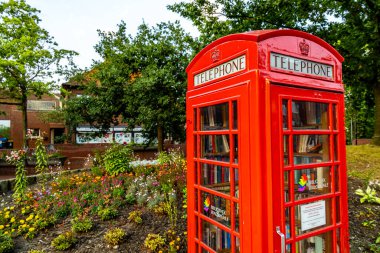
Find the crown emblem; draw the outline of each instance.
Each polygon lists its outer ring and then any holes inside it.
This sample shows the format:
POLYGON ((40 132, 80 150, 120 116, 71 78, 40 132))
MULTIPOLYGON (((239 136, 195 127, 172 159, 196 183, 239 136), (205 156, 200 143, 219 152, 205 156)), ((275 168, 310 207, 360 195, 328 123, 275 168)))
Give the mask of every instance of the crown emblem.
POLYGON ((211 58, 213 62, 215 62, 219 60, 220 58, 220 51, 217 49, 215 49, 211 54, 211 58))
POLYGON ((303 41, 302 40, 299 44, 299 46, 301 53, 301 54, 306 55, 310 54, 309 53, 310 46, 305 40, 304 38, 303 41))

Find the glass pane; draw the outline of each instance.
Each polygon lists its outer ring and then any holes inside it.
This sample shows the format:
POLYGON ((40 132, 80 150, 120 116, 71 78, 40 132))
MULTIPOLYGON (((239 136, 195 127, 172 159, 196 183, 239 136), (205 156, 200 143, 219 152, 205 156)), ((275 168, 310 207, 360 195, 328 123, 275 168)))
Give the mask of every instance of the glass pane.
POLYGON ((337 105, 335 103, 333 106, 333 126, 334 130, 337 130, 338 129, 337 125, 338 126, 337 109, 337 105))
POLYGON ((335 161, 339 161, 339 157, 338 153, 339 155, 338 148, 338 135, 334 135, 334 159, 335 161))
MULTIPOLYGON (((203 236, 202 241, 212 249, 216 251, 222 250, 225 252, 232 252, 229 250, 223 250, 224 249, 231 249, 231 234, 206 221, 202 220, 202 226, 203 236)), ((203 251, 206 252, 208 251, 203 251)))
POLYGON ((290 172, 289 171, 285 171, 284 174, 284 200, 285 202, 289 202, 290 200, 289 195, 290 187, 289 178, 290 180, 289 175, 290 172))
POLYGON ((198 235, 199 230, 198 232, 198 230, 199 226, 198 228, 199 220, 198 216, 195 216, 195 238, 199 239, 197 238, 199 238, 198 235))
POLYGON ((198 191, 199 190, 195 189, 195 211, 196 211, 200 210, 198 208, 199 203, 198 200, 199 199, 198 196, 198 191))
POLYGON ((197 158, 197 152, 198 142, 197 135, 194 135, 194 148, 193 152, 194 158, 197 158))
POLYGON ((206 159, 215 160, 226 162, 229 162, 230 154, 229 156, 230 149, 229 140, 229 136, 227 135, 202 135, 201 138, 201 148, 202 146, 201 153, 202 151, 201 157, 206 159))
POLYGON ((291 253, 292 252, 291 247, 292 249, 291 244, 287 244, 286 247, 286 253, 291 253))
POLYGON ((240 241, 239 237, 235 237, 236 244, 235 242, 236 247, 234 248, 236 248, 236 252, 239 253, 241 251, 240 246, 240 241))
POLYGON ((283 140, 284 142, 284 152, 283 150, 284 158, 284 166, 290 165, 289 164, 289 136, 285 135, 284 136, 283 140))
POLYGON ((294 190, 295 194, 295 200, 307 198, 314 197, 331 192, 331 184, 330 167, 319 167, 316 168, 297 170, 294 171, 294 181, 296 185, 294 190))
POLYGON ((234 172, 235 188, 235 192, 234 196, 237 198, 239 198, 239 170, 236 168, 234 168, 234 172))
POLYGON ((235 202, 234 201, 235 215, 235 231, 238 232, 239 232, 239 204, 235 202))
POLYGON ((231 223, 231 205, 230 201, 224 198, 217 196, 204 192, 202 192, 202 202, 203 204, 202 213, 208 217, 226 226, 230 227, 231 223))
POLYGON ((291 228, 290 221, 291 223, 290 214, 290 208, 286 208, 285 211, 285 229, 286 239, 292 238, 291 237, 291 228))
POLYGON ((233 135, 234 145, 234 163, 236 163, 237 165, 238 161, 238 135, 233 135))
POLYGON ((228 102, 220 104, 201 108, 200 112, 201 114, 201 130, 218 130, 229 129, 229 106, 228 102))
POLYGON ((202 253, 208 253, 210 252, 202 248, 202 253))
POLYGON ((237 101, 233 101, 232 103, 233 111, 233 128, 234 130, 238 129, 238 114, 237 101))
POLYGON ((194 177, 194 183, 197 184, 198 184, 198 171, 197 162, 194 162, 194 175, 195 179, 194 177))
POLYGON ((319 229, 323 227, 331 225, 331 199, 326 199, 318 201, 309 203, 295 206, 296 230, 296 234, 299 235, 319 229))
POLYGON ((340 253, 341 251, 340 252, 341 245, 341 238, 340 238, 341 236, 340 229, 337 229, 336 233, 337 243, 337 251, 335 252, 340 253))
POLYGON ((202 171, 201 172, 202 177, 201 184, 206 187, 219 192, 230 195, 230 171, 229 167, 220 166, 218 165, 206 164, 202 164, 201 167, 202 171))
POLYGON ((329 144, 329 135, 294 135, 293 137, 294 165, 301 164, 318 163, 323 162, 330 161, 329 144))
POLYGON ((288 100, 282 100, 282 121, 283 129, 288 129, 288 100))
POLYGON ((327 233, 316 236, 310 237, 306 239, 300 241, 295 243, 296 251, 297 252, 302 253, 313 252, 318 253, 322 253, 327 252, 325 253, 330 253, 334 252, 332 246, 333 242, 332 237, 332 231, 327 233))
POLYGON ((339 192, 340 191, 340 187, 338 186, 340 186, 339 173, 339 166, 336 166, 334 167, 335 171, 334 170, 335 178, 335 192, 339 192))
POLYGON ((341 222, 341 218, 340 205, 340 197, 337 197, 336 200, 336 223, 340 223, 341 222))
POLYGON ((193 118, 194 116, 193 120, 194 126, 194 131, 197 131, 197 126, 198 128, 197 123, 197 111, 196 107, 193 111, 193 118))
POLYGON ((311 102, 301 101, 292 101, 292 125, 295 130, 306 129, 328 129, 329 124, 328 119, 329 119, 328 114, 328 104, 324 103, 311 102))

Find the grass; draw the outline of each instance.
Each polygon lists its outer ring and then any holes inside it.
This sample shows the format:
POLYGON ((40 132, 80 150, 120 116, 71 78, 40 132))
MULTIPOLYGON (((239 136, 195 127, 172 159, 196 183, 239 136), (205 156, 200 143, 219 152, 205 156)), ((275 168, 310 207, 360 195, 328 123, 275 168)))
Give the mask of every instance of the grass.
POLYGON ((362 145, 356 146, 348 145, 346 146, 347 156, 347 162, 348 176, 351 177, 362 179, 368 182, 370 180, 376 179, 380 179, 380 146, 366 145, 362 145))

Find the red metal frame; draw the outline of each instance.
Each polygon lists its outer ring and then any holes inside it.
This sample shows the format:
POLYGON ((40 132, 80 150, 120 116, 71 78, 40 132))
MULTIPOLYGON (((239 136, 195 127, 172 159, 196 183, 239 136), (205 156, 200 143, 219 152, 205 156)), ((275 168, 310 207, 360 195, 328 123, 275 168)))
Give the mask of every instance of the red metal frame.
POLYGON ((188 212, 188 252, 217 252, 218 244, 222 248, 229 248, 228 252, 239 252, 235 240, 239 238, 240 252, 280 252, 281 243, 275 227, 280 226, 282 233, 286 230, 285 209, 290 210, 291 237, 287 238, 286 243, 292 245, 292 253, 301 253, 293 246, 301 240, 332 231, 331 253, 337 253, 337 234, 339 230, 340 252, 349 252, 348 237, 348 216, 344 124, 344 108, 341 66, 343 59, 329 44, 314 36, 303 32, 291 30, 267 30, 226 36, 210 44, 197 55, 187 68, 188 78, 187 108, 188 212), (294 170, 329 166, 329 180, 331 192, 298 200, 294 200, 294 170), (323 162, 299 165, 294 165, 292 149, 294 135, 328 135, 329 145, 329 159, 323 162), (329 127, 325 129, 302 129, 296 130, 292 128, 292 104, 293 100, 317 102, 328 104, 329 127), (304 205, 312 201, 331 199, 331 206, 327 208, 331 215, 331 223, 296 236, 295 210, 297 205, 304 205), (318 63, 331 65, 334 69, 333 80, 290 71, 270 70, 270 52, 277 53, 318 63), (201 109, 220 104, 228 102, 228 128, 201 130, 201 109), (245 54, 245 68, 201 84, 194 87, 194 76, 216 67, 245 54), (217 170, 218 165, 227 167, 229 172, 220 172, 229 176, 229 193, 219 191, 211 186, 202 184, 202 179, 212 174, 202 175, 202 163, 208 165, 206 172, 217 170), (202 197, 202 192, 209 194, 208 201, 213 200, 210 208, 220 207, 216 214, 229 221, 225 224, 204 210, 205 201, 202 197), (222 154, 230 159, 222 161, 215 149, 216 138, 220 138, 229 142, 228 151, 222 154), (209 136, 215 157, 202 156, 205 147, 201 147, 202 136, 209 136), (282 129, 282 99, 288 100, 288 129, 282 129), (288 179, 290 201, 285 202, 284 197, 285 188, 283 175, 286 170, 289 174, 288 179), (288 156, 289 164, 284 166, 284 135, 289 136, 288 156), (233 130, 233 101, 237 101, 238 128, 233 130), (299 41, 305 41, 310 47, 309 55, 300 54, 299 41), (239 195, 235 195, 234 169, 238 169, 239 195), (202 221, 230 233, 230 238, 218 229, 210 227, 203 232, 202 221), (238 141, 238 163, 234 161, 234 145, 235 135, 238 141), (338 119, 336 130, 333 128, 333 106, 338 119), (235 232, 235 216, 237 210, 239 230, 235 232), (333 159, 336 149, 339 159, 333 159), (335 191, 336 182, 339 186, 339 191, 335 191), (338 201, 340 210, 336 210, 338 201))

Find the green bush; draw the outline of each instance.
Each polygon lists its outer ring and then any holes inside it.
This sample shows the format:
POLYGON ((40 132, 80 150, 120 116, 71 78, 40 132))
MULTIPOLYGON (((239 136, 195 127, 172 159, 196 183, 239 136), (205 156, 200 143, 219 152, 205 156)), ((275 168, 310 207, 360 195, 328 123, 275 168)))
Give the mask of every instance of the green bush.
POLYGON ((77 241, 77 240, 72 232, 67 232, 63 234, 62 234, 52 240, 51 246, 58 250, 66 250, 72 247, 77 241))
POLYGON ((110 245, 119 245, 122 241, 124 238, 126 234, 125 233, 122 229, 118 228, 114 228, 116 229, 112 229, 107 232, 106 233, 104 236, 104 240, 110 245))
POLYGON ((8 235, 7 235, 0 233, 0 253, 12 252, 14 247, 14 244, 12 238, 8 235))
POLYGON ((45 251, 41 250, 32 250, 28 251, 28 253, 45 253, 45 251))
POLYGON ((106 150, 103 156, 103 159, 104 167, 108 175, 115 176, 121 173, 126 172, 131 172, 131 168, 128 163, 132 160, 133 152, 131 148, 127 146, 124 146, 119 144, 115 144, 110 147, 110 148, 106 150))
POLYGON ((86 232, 90 231, 93 227, 93 222, 88 218, 78 219, 80 218, 76 218, 71 221, 72 228, 71 226, 71 228, 73 232, 77 232, 79 233, 86 232))
POLYGON ((159 248, 163 246, 165 243, 165 239, 158 234, 148 234, 144 242, 145 247, 146 247, 152 251, 154 251, 159 248))
POLYGON ((142 217, 141 219, 142 212, 138 210, 134 211, 132 211, 129 213, 128 220, 132 222, 134 222, 138 224, 141 224, 142 222, 142 217))
POLYGON ((118 212, 115 208, 111 207, 107 207, 107 208, 102 209, 98 211, 98 216, 103 220, 109 220, 114 218, 118 216, 118 212))

